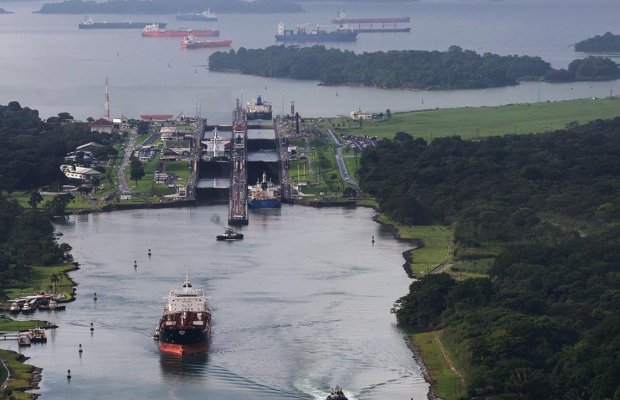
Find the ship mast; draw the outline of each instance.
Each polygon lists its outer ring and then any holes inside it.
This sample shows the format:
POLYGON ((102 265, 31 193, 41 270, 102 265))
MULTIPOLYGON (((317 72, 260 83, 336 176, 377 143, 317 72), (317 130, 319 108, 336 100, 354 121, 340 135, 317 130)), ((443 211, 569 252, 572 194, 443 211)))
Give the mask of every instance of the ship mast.
POLYGON ((104 104, 104 115, 105 119, 110 120, 110 113, 109 94, 109 90, 108 79, 106 76, 105 81, 104 104))

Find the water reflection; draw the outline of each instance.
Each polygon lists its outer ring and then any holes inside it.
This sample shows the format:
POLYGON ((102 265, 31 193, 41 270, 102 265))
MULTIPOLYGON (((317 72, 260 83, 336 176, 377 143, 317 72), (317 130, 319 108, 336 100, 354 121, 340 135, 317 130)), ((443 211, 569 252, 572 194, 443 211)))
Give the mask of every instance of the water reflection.
POLYGON ((186 384, 188 379, 195 379, 203 377, 207 375, 207 369, 209 358, 208 353, 195 354, 184 357, 161 353, 159 359, 161 372, 163 377, 166 382, 178 382, 182 380, 186 384))

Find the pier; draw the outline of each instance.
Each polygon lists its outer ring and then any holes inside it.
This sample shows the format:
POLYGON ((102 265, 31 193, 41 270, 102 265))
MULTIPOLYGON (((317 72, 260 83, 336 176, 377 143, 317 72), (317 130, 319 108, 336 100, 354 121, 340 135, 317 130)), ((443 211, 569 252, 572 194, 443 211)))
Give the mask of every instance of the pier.
POLYGON ((232 170, 230 180, 229 200, 228 221, 229 225, 240 225, 248 223, 247 194, 247 124, 242 111, 240 111, 238 120, 233 123, 233 130, 232 134, 233 146, 231 150, 231 164, 232 170))

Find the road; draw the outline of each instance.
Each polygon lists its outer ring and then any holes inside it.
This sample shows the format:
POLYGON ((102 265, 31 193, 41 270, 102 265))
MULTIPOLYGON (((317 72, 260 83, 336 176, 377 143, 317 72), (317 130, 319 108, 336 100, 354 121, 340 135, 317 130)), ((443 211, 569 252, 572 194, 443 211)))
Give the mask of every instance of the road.
POLYGON ((121 195, 127 195, 131 194, 125 178, 125 171, 129 164, 129 161, 133 152, 137 136, 137 130, 133 128, 130 132, 130 136, 129 141, 126 147, 124 157, 121 165, 118 171, 118 178, 119 188, 121 195))
POLYGON ((335 134, 331 129, 327 129, 328 132, 332 139, 336 144, 338 146, 335 150, 335 156, 340 173, 344 181, 348 184, 350 188, 355 190, 359 190, 359 185, 350 177, 343 157, 341 153, 341 149, 343 146, 335 134))

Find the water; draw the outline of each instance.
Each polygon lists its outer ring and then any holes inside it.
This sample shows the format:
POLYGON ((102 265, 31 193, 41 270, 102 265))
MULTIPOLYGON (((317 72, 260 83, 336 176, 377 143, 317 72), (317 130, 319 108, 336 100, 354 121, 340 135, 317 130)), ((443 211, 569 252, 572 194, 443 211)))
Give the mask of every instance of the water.
MULTIPOLYGON (((249 226, 243 228, 243 242, 217 242, 214 236, 222 232, 226 214, 226 206, 208 206, 178 209, 128 211, 72 217, 56 230, 64 233, 61 239, 74 247, 72 252, 82 268, 70 275, 79 283, 77 299, 63 312, 33 314, 56 322, 60 328, 50 332, 49 343, 21 350, 34 365, 44 368, 40 391, 45 400, 74 398, 229 399, 323 399, 331 386, 340 384, 352 399, 424 399, 427 388, 390 310, 394 300, 407 292, 410 281, 402 268, 405 243, 398 242, 378 224, 371 221, 373 211, 366 209, 321 209, 284 205, 281 210, 265 210, 251 213, 249 226), (210 295, 214 322, 211 347, 208 355, 184 360, 159 354, 155 341, 150 338, 161 314, 164 294, 180 285, 187 272, 196 287, 205 288, 210 295), (65 377, 67 368, 73 371, 70 383, 65 377), (94 322, 95 332, 90 335, 89 322, 94 322), (79 343, 85 348, 81 358, 78 352, 79 343), (374 234, 376 241, 373 247, 370 240, 374 234), (147 257, 149 247, 154 255, 147 257)), ((0 341, 0 345, 16 348, 15 344, 0 341)))
MULTIPOLYGON (((2 2, 2 7, 16 14, 0 16, 0 105, 14 100, 40 111, 44 118, 66 110, 77 118, 102 117, 105 76, 110 80, 112 114, 136 117, 143 113, 201 114, 216 123, 229 123, 235 99, 241 97, 246 101, 260 93, 274 104, 276 112, 288 111, 292 100, 302 116, 332 116, 349 113, 359 108, 377 112, 467 106, 474 106, 609 96, 620 92, 619 81, 559 84, 525 83, 515 87, 477 90, 431 91, 388 90, 353 87, 321 87, 316 82, 295 81, 210 72, 205 68, 210 50, 182 51, 178 39, 142 38, 138 30, 79 30, 77 26, 83 15, 43 15, 30 13, 39 9, 44 2, 2 2)), ((289 25, 327 23, 342 9, 351 17, 408 15, 412 17, 411 34, 361 34, 356 44, 338 44, 339 48, 360 52, 399 49, 446 50, 451 44, 482 52, 540 56, 557 68, 564 67, 584 54, 575 53, 571 45, 579 40, 608 31, 619 33, 620 2, 613 0, 508 0, 498 1, 476 0, 437 0, 408 3, 346 4, 305 4, 306 14, 223 15, 215 23, 181 22, 186 27, 214 27, 221 30, 221 37, 233 39, 233 47, 259 48, 275 44, 274 33, 276 25, 281 20, 289 25)), ((181 25, 172 15, 139 16, 96 15, 94 20, 160 20, 175 28, 181 25)))

